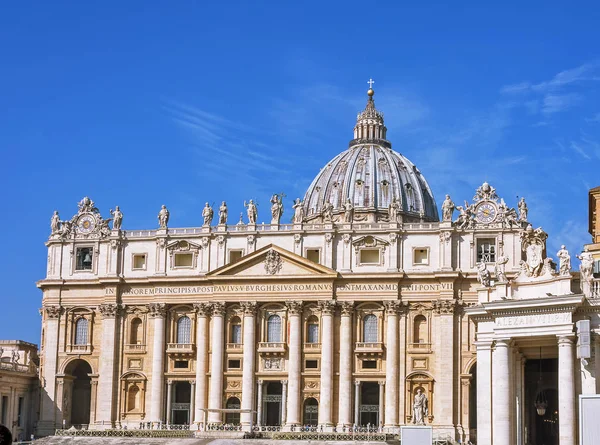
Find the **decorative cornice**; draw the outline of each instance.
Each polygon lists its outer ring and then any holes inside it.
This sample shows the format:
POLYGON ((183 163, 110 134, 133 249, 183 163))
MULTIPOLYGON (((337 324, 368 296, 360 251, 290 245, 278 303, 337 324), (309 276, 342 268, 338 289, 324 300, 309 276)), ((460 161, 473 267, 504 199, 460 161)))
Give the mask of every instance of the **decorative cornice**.
POLYGON ((300 315, 302 311, 303 301, 289 300, 284 303, 287 305, 288 311, 290 315, 300 315))
POLYGON ((167 309, 165 303, 149 303, 148 305, 148 309, 150 317, 155 318, 164 318, 166 314, 167 309))

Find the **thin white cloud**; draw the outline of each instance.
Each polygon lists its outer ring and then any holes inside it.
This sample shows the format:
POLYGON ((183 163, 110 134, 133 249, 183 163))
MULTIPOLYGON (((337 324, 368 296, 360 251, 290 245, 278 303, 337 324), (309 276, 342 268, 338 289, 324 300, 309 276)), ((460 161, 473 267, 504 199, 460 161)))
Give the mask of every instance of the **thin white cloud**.
POLYGON ((570 147, 576 152, 586 159, 589 160, 593 159, 591 157, 587 152, 578 142, 572 141, 571 142, 570 147))
POLYGON ((560 112, 570 108, 574 106, 579 103, 582 99, 581 95, 574 93, 564 94, 560 95, 556 94, 550 94, 546 95, 543 99, 542 109, 542 113, 546 114, 550 114, 560 112))
POLYGON ((587 81, 596 81, 600 80, 600 64, 596 62, 582 64, 577 67, 559 72, 552 79, 535 84, 531 82, 527 81, 509 85, 503 86, 500 91, 504 94, 517 94, 533 92, 545 94, 557 91, 569 85, 587 81))

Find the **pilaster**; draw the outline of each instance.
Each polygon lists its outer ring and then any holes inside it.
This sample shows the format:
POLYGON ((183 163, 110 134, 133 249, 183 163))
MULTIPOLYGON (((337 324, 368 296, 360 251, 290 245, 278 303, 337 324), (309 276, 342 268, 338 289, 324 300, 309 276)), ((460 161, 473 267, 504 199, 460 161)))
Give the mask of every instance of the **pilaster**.
POLYGON ((116 329, 117 325, 116 320, 120 306, 113 303, 99 305, 98 309, 102 317, 102 332, 99 368, 99 388, 97 410, 97 419, 96 424, 102 428, 112 428, 116 419, 115 386, 116 362, 115 358, 116 350, 116 329))

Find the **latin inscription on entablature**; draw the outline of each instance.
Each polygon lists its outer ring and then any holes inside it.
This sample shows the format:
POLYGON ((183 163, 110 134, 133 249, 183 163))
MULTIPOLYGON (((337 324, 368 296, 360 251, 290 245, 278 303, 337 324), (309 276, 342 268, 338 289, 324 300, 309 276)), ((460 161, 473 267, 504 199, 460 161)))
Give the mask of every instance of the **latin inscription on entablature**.
POLYGON ((549 325, 566 324, 572 323, 572 315, 569 311, 568 313, 531 314, 529 315, 507 316, 495 318, 495 326, 500 328, 521 327, 529 327, 549 325))
POLYGON ((399 287, 397 283, 376 283, 372 284, 362 283, 348 283, 336 286, 336 292, 362 292, 360 293, 369 292, 397 292, 399 287))
POLYGON ((412 283, 414 284, 404 285, 401 286, 401 292, 404 293, 430 292, 445 291, 453 291, 453 283, 436 283, 422 284, 412 283))
POLYGON ((334 286, 330 283, 305 283, 303 284, 260 284, 226 285, 184 286, 138 287, 126 287, 122 289, 121 295, 127 297, 131 296, 170 295, 206 295, 216 293, 254 293, 258 292, 263 293, 283 293, 306 292, 331 292, 334 286))

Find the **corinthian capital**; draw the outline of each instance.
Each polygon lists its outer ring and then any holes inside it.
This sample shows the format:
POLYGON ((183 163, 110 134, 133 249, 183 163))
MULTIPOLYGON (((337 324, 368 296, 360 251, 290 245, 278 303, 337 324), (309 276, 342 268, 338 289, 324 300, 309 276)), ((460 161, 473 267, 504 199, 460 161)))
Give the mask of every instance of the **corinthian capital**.
POLYGON ((119 309, 120 309, 120 305, 113 303, 105 303, 107 304, 102 304, 98 306, 98 310, 104 319, 105 318, 115 318, 119 309))
POLYGON ((341 307, 341 314, 344 316, 350 316, 353 314, 354 308, 354 302, 352 301, 344 301, 340 303, 341 307))
POLYGON ((396 315, 402 313, 406 310, 407 306, 407 304, 402 302, 402 301, 397 300, 394 300, 390 301, 384 301, 383 303, 387 313, 396 315))
POLYGON ((211 305, 211 309, 213 316, 224 316, 226 312, 226 306, 224 302, 213 302, 211 305))
POLYGON ((244 314, 244 315, 253 316, 256 314, 257 306, 256 302, 246 301, 248 302, 244 302, 240 303, 240 305, 244 314))
POLYGON ((331 300, 326 300, 324 301, 319 301, 318 304, 322 314, 331 315, 335 309, 336 303, 335 301, 331 300))
POLYGON ((433 302, 433 309, 436 314, 453 314, 462 307, 464 301, 460 300, 449 300, 439 299, 433 302))
POLYGON ((57 319, 60 315, 62 312, 62 308, 63 307, 51 305, 53 306, 46 306, 41 309, 40 312, 45 312, 47 320, 48 319, 57 319))
POLYGON ((298 315, 301 313, 303 304, 302 301, 287 300, 286 303, 287 308, 290 315, 298 315))
POLYGON ((195 311, 199 317, 205 317, 210 315, 212 309, 210 303, 203 302, 201 303, 194 303, 193 306, 195 311))
POLYGON ((149 313, 150 317, 156 318, 157 317, 162 317, 164 318, 166 314, 166 304, 164 303, 149 303, 148 306, 149 313))

